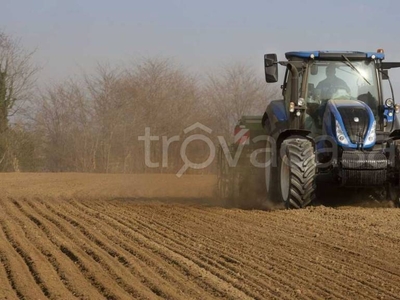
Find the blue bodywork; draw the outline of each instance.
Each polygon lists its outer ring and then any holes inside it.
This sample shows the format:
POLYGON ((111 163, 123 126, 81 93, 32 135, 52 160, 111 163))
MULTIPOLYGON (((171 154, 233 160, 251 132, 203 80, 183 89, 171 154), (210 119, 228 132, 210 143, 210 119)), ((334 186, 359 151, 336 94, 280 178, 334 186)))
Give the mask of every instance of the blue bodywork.
POLYGON ((384 106, 384 113, 383 111, 384 116, 386 119, 388 123, 390 123, 394 122, 394 118, 395 112, 393 107, 389 107, 385 105, 384 106))
POLYGON ((376 138, 370 141, 366 138, 371 134, 371 130, 375 130, 375 126, 376 122, 372 111, 368 105, 361 101, 357 100, 329 100, 326 107, 323 119, 323 134, 325 134, 332 138, 336 143, 344 148, 351 149, 358 149, 359 145, 352 143, 349 135, 344 124, 342 116, 337 108, 345 107, 354 108, 362 108, 366 110, 368 115, 368 125, 365 136, 363 138, 363 148, 366 149, 372 148, 375 144, 376 138), (336 132, 336 121, 337 121, 346 139, 346 143, 341 142, 338 138, 336 132))
POLYGON ((291 51, 293 52, 289 52, 285 53, 285 57, 289 60, 294 57, 303 59, 307 59, 311 57, 312 54, 316 59, 320 58, 321 54, 341 54, 345 55, 358 54, 363 56, 366 58, 372 58, 373 55, 377 59, 381 59, 382 61, 385 57, 385 53, 371 52, 347 51, 291 51))
POLYGON ((288 120, 284 101, 272 101, 270 105, 274 116, 275 116, 278 122, 288 121, 286 120, 288 120))
MULTIPOLYGON (((323 126, 322 135, 327 136, 331 141, 335 141, 336 144, 347 149, 358 149, 359 145, 352 143, 338 108, 346 107, 353 108, 362 108, 368 113, 368 126, 363 141, 363 149, 371 149, 375 144, 376 140, 368 141, 367 138, 370 134, 376 123, 375 122, 374 114, 368 105, 361 101, 357 100, 329 100, 326 105, 320 105, 322 110, 320 114, 323 121, 323 126), (342 143, 338 138, 336 132, 336 121, 338 122, 345 137, 346 137, 347 143, 342 143)), ((287 128, 285 128, 288 118, 285 107, 285 102, 282 100, 271 101, 268 107, 266 113, 269 125, 268 133, 277 140, 279 135, 283 133, 287 128)), ((317 143, 317 148, 324 148, 323 139, 319 138, 320 143, 317 143)))

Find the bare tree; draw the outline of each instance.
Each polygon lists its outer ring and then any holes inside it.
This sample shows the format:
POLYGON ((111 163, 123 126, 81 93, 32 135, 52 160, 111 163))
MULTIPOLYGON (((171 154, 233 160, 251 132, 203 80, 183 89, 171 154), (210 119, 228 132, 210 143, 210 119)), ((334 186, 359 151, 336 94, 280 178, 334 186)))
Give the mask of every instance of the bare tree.
POLYGON ((32 62, 32 57, 34 52, 29 52, 25 50, 18 39, 13 38, 5 33, 0 31, 0 169, 18 171, 19 169, 19 147, 15 140, 16 137, 24 137, 20 129, 15 128, 14 132, 10 132, 9 118, 17 113, 21 107, 23 102, 29 98, 29 92, 31 92, 35 81, 35 75, 38 69, 32 62))
MULTIPOLYGON (((232 127, 243 114, 261 115, 265 108, 267 95, 273 93, 274 89, 267 89, 265 84, 250 67, 239 64, 226 67, 219 75, 210 75, 205 85, 201 87, 198 79, 171 61, 156 58, 143 60, 126 68, 116 68, 105 65, 99 65, 95 73, 86 76, 83 82, 66 82, 60 85, 54 86, 41 95, 35 120, 36 137, 40 137, 37 149, 43 159, 45 170, 56 171, 101 172, 111 173, 154 172, 177 172, 182 166, 180 147, 185 138, 184 129, 198 122, 214 129, 211 138, 223 134, 227 137, 232 137, 232 127), (158 141, 152 142, 151 153, 151 161, 159 163, 159 167, 148 169, 144 162, 144 146, 137 138, 143 135, 146 127, 150 127, 151 134, 159 137, 158 141), (163 151, 163 143, 172 137, 167 157, 163 151), (162 163, 168 160, 167 168, 162 163)), ((190 160, 201 162, 203 157, 208 155, 208 146, 201 142, 190 144, 186 153, 190 160)))
POLYGON ((227 137, 231 137, 234 126, 241 116, 246 115, 262 115, 267 104, 267 99, 276 96, 277 92, 276 88, 267 88, 265 82, 262 77, 258 75, 250 66, 240 63, 233 63, 235 64, 224 66, 219 74, 212 74, 208 76, 204 91, 205 102, 208 104, 210 115, 214 116, 215 124, 215 129, 227 137))
POLYGON ((96 171, 107 172, 111 172, 114 166, 119 164, 113 156, 113 148, 118 148, 118 140, 115 139, 117 130, 121 123, 121 115, 126 109, 126 100, 121 88, 121 73, 118 68, 113 68, 107 65, 98 64, 95 74, 85 76, 86 86, 90 94, 91 102, 91 106, 93 110, 93 123, 96 139, 96 147, 93 156, 96 171))
MULTIPOLYGON (((153 147, 153 156, 160 160, 162 147, 161 136, 171 137, 176 136, 182 137, 184 128, 197 122, 202 122, 205 109, 200 97, 200 90, 198 84, 198 80, 183 68, 178 66, 172 60, 155 58, 157 59, 146 59, 135 66, 129 73, 129 81, 135 92, 135 100, 134 105, 137 113, 136 118, 136 128, 139 129, 138 135, 142 135, 146 126, 150 127, 153 134, 160 136, 160 142, 153 147)), ((179 149, 180 143, 173 143, 169 148, 169 165, 172 169, 180 162, 179 149)), ((159 171, 166 171, 162 167, 159 171)))
POLYGON ((69 81, 61 85, 57 85, 46 90, 40 97, 38 101, 38 110, 36 114, 34 124, 38 139, 38 147, 45 158, 43 168, 49 171, 82 171, 86 172, 94 170, 95 161, 93 159, 93 153, 95 150, 95 137, 90 104, 84 92, 86 90, 75 82, 69 81))
POLYGON ((8 128, 8 117, 16 112, 20 106, 16 104, 20 101, 27 100, 35 82, 35 75, 39 69, 32 63, 32 58, 34 51, 26 51, 22 45, 19 39, 12 38, 3 32, 0 32, 0 133, 2 133, 8 128))

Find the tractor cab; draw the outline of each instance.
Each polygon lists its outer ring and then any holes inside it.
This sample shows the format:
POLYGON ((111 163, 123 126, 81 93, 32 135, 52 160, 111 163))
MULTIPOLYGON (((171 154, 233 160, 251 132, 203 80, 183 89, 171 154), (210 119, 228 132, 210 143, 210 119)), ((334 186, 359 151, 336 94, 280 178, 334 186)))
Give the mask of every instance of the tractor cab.
POLYGON ((305 112, 306 123, 304 129, 309 130, 315 134, 321 134, 323 122, 323 115, 329 100, 358 100, 364 103, 370 108, 375 120, 379 123, 380 115, 378 111, 379 103, 379 80, 376 71, 375 62, 366 60, 360 61, 355 61, 350 65, 345 61, 312 61, 307 69, 305 90, 304 97, 307 108, 305 112))
MULTIPOLYGON (((338 52, 334 51, 286 52, 287 61, 278 63, 286 67, 282 92, 284 99, 284 109, 289 122, 288 127, 294 130, 305 130, 315 137, 323 135, 337 138, 335 130, 336 121, 341 128, 344 133, 338 141, 339 145, 348 148, 372 148, 376 142, 376 132, 392 132, 394 125, 394 114, 399 111, 399 106, 395 105, 393 93, 391 98, 383 99, 382 86, 382 81, 389 79, 387 70, 394 67, 399 67, 399 63, 383 63, 385 56, 381 48, 376 52, 338 52), (371 136, 367 136, 368 132, 372 132, 371 136), (332 119, 328 114, 333 113, 332 119)), ((266 76, 267 82, 274 82, 278 79, 276 67, 272 67, 271 63, 277 57, 274 55, 265 55, 266 76)))

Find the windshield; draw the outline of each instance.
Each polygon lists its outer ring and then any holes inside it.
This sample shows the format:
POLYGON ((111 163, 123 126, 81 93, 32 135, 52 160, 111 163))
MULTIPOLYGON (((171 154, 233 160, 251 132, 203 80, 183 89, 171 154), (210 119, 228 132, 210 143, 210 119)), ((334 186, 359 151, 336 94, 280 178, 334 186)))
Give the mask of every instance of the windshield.
POLYGON ((309 68, 307 92, 307 102, 318 106, 325 103, 331 99, 360 100, 366 103, 372 110, 375 116, 377 115, 378 99, 378 87, 375 69, 374 61, 345 61, 314 61, 309 68))

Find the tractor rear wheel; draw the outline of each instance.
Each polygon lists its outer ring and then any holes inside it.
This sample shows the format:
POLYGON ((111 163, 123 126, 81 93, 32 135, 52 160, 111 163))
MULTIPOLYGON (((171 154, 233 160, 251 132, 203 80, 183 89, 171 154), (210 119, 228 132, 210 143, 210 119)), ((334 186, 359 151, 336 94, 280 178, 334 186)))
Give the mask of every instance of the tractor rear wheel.
POLYGON ((284 156, 279 161, 278 173, 279 179, 279 189, 281 200, 285 203, 286 208, 295 209, 306 207, 314 201, 315 197, 316 183, 315 185, 316 165, 316 160, 312 143, 305 139, 297 138, 295 139, 289 139, 284 141, 281 146, 281 152, 284 156))

